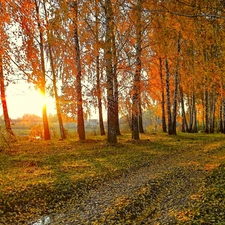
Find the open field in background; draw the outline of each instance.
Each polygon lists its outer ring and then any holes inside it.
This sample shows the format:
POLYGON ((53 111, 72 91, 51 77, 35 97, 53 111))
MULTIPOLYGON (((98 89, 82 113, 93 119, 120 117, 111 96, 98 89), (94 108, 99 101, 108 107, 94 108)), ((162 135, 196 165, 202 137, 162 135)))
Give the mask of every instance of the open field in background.
MULTIPOLYGON (((13 127, 13 131, 19 140, 28 140, 32 138, 32 136, 39 135, 43 132, 42 127, 43 125, 36 124, 32 126, 25 126, 23 127, 19 126, 15 126, 13 127)), ((50 130, 52 139, 59 139, 60 137, 59 129, 58 124, 50 124, 50 130)), ((75 125, 73 126, 65 126, 66 133, 69 139, 70 138, 76 138, 77 136, 77 129, 75 125)), ((88 136, 95 136, 100 134, 98 126, 86 126, 85 131, 88 136)), ((127 128, 126 131, 128 130, 127 128)))
MULTIPOLYGON (((48 215, 58 212, 66 211, 68 207, 78 204, 91 190, 101 188, 106 182, 110 182, 119 177, 126 176, 140 168, 152 165, 157 161, 156 167, 164 166, 165 168, 165 176, 159 178, 164 181, 172 179, 175 184, 179 185, 179 175, 176 179, 177 174, 169 171, 170 165, 168 165, 168 171, 164 164, 166 158, 171 158, 179 168, 180 173, 187 173, 190 165, 202 171, 206 174, 206 178, 201 186, 201 192, 196 193, 193 198, 196 203, 184 212, 173 212, 177 217, 181 217, 182 224, 211 224, 216 221, 214 224, 224 224, 219 221, 225 221, 224 212, 221 212, 220 207, 225 207, 225 171, 223 165, 225 162, 225 136, 221 134, 208 135, 202 134, 182 134, 180 133, 176 136, 169 136, 165 134, 157 134, 141 135, 141 141, 131 141, 130 133, 118 137, 118 144, 111 146, 106 144, 105 137, 97 136, 88 136, 86 141, 80 142, 75 139, 71 139, 64 141, 55 140, 49 141, 20 141, 14 144, 10 144, 10 149, 6 147, 0 154, 0 224, 28 224, 29 221, 33 221, 43 215, 48 215), (184 160, 188 159, 188 163, 179 162, 179 157, 184 160)), ((126 221, 126 217, 123 211, 128 208, 132 212, 132 207, 140 204, 139 197, 143 200, 143 195, 148 197, 148 187, 144 188, 138 198, 135 198, 135 205, 132 199, 121 203, 120 207, 116 209, 120 216, 111 215, 108 217, 118 220, 123 220, 123 224, 136 224, 128 221, 137 221, 137 225, 142 223, 139 221, 145 221, 146 214, 130 217, 128 218, 134 218, 126 221)), ((146 200, 144 212, 149 212, 151 203, 146 200)), ((156 201, 161 201, 159 196, 156 201)), ((171 188, 164 184, 167 189, 171 188)))
MULTIPOLYGON (((27 140, 33 136, 37 135, 43 132, 42 129, 42 125, 37 124, 33 126, 21 127, 17 126, 13 127, 13 130, 19 141, 20 140, 27 140)), ((55 125, 50 125, 50 129, 51 135, 53 139, 59 139, 60 137, 60 135, 58 125, 57 125, 53 124, 55 125)), ((75 127, 67 129, 66 130, 66 131, 69 137, 73 137, 77 135, 76 134, 77 132, 75 127)), ((90 129, 86 131, 91 133, 95 130, 90 129)))
MULTIPOLYGON (((27 140, 32 139, 33 136, 41 136, 43 133, 43 125, 40 117, 38 122, 34 121, 33 122, 25 121, 22 122, 19 120, 12 121, 12 127, 13 131, 19 140, 27 140)), ((85 121, 85 131, 88 136, 93 136, 100 135, 98 120, 96 119, 90 119, 92 120, 85 121)), ((70 123, 64 123, 64 127, 68 138, 76 138, 77 136, 77 127, 76 123, 72 122, 68 122, 70 123)), ((154 133, 159 132, 159 124, 156 125, 156 124, 151 121, 153 120, 148 121, 147 122, 145 117, 144 122, 145 131, 148 133, 154 133)), ((51 136, 54 139, 60 139, 59 124, 56 122, 50 122, 49 120, 49 125, 51 136)), ((122 133, 126 133, 131 132, 129 125, 127 121, 121 121, 120 124, 120 129, 122 133)), ((105 130, 107 130, 107 124, 108 123, 104 122, 105 130)), ((4 128, 4 125, 1 121, 0 126, 0 127, 4 128)))

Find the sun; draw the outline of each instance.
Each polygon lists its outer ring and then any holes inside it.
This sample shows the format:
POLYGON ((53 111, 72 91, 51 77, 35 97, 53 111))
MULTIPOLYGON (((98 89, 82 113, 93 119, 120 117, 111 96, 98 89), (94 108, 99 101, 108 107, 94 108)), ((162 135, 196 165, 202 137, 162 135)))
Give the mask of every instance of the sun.
POLYGON ((39 91, 33 91, 32 99, 37 103, 37 105, 41 107, 41 108, 45 105, 47 104, 46 96, 42 93, 39 91))
POLYGON ((28 112, 32 112, 32 114, 37 114, 35 115, 41 116, 42 114, 43 105, 44 106, 47 104, 46 99, 46 98, 40 91, 36 90, 30 90, 29 93, 29 95, 27 95, 26 100, 28 104, 26 108, 28 112))
POLYGON ((20 90, 16 93, 14 88, 14 95, 11 90, 11 93, 10 91, 7 100, 8 104, 8 108, 9 114, 11 118, 20 118, 25 114, 34 114, 38 116, 42 117, 42 110, 44 105, 48 106, 47 107, 47 114, 55 114, 55 102, 53 98, 48 96, 46 97, 38 90, 34 88, 30 88, 30 87, 23 85, 25 86, 21 86, 20 90))

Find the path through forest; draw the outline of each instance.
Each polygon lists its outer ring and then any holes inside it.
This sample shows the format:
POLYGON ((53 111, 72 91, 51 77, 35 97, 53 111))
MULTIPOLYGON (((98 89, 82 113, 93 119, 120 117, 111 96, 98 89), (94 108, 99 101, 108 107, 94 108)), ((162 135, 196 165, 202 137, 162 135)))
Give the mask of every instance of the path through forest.
POLYGON ((108 182, 97 190, 91 190, 83 200, 79 204, 68 209, 66 213, 63 213, 52 218, 50 224, 130 224, 173 224, 184 223, 187 219, 188 209, 191 204, 194 204, 195 200, 201 196, 200 194, 204 187, 204 179, 210 171, 220 164, 224 158, 216 154, 220 151, 206 151, 202 152, 190 149, 188 149, 165 156, 158 157, 151 165, 145 166, 136 171, 134 171, 115 180, 108 182))

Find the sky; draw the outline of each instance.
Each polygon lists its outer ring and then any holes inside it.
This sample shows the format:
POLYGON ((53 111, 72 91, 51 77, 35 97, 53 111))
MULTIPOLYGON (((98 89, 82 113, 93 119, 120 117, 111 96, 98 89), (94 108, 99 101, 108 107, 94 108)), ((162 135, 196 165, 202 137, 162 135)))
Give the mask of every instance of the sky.
MULTIPOLYGON (((26 83, 14 84, 10 83, 8 87, 6 87, 6 99, 8 107, 9 117, 12 119, 20 118, 25 114, 34 114, 40 116, 42 115, 42 108, 44 101, 44 99, 39 92, 34 89, 31 85, 26 83)), ((46 99, 47 107, 47 113, 50 114, 56 114, 55 105, 53 98, 49 97, 46 99)), ((2 111, 2 106, 1 109, 1 115, 3 114, 2 111)))
MULTIPOLYGON (((6 98, 8 109, 9 116, 11 119, 15 119, 20 118, 25 114, 34 114, 39 116, 42 117, 42 107, 45 101, 47 103, 47 114, 56 114, 55 103, 54 99, 51 97, 47 96, 46 100, 44 100, 43 96, 41 95, 39 91, 35 90, 34 86, 25 82, 23 82, 18 84, 14 84, 10 83, 6 88, 6 98)), ((89 115, 90 119, 97 119, 98 117, 95 110, 91 110, 91 115, 89 115)), ((0 116, 3 115, 2 106, 0 102, 0 116)), ((104 113, 104 118, 106 118, 106 113, 104 113)))

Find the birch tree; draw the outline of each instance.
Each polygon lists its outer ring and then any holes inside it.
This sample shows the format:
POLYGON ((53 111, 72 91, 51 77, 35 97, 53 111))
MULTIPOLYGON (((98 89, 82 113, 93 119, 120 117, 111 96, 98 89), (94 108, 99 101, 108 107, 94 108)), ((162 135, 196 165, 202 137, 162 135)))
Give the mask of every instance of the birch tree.
POLYGON ((81 53, 79 39, 79 34, 78 29, 79 25, 78 16, 78 4, 77 0, 72 3, 72 7, 74 11, 73 14, 74 14, 73 17, 74 31, 73 29, 74 35, 75 58, 76 68, 76 87, 75 85, 76 90, 77 112, 77 128, 79 139, 80 140, 85 140, 85 130, 84 121, 83 106, 82 87, 81 81, 82 77, 82 72, 81 57, 81 53))
POLYGON ((108 132, 107 139, 108 143, 112 144, 117 142, 116 118, 114 110, 115 108, 115 98, 114 93, 115 87, 114 78, 113 65, 112 44, 113 39, 112 41, 113 26, 112 28, 113 20, 112 4, 111 0, 105 0, 104 6, 105 12, 105 20, 106 28, 105 26, 106 31, 105 38, 105 57, 106 67, 107 87, 107 114, 108 132))
POLYGON ((7 6, 5 2, 0 3, 0 88, 1 100, 3 112, 5 127, 6 131, 8 135, 11 140, 15 140, 16 138, 11 126, 7 103, 6 96, 5 86, 4 61, 8 60, 5 58, 7 54, 6 53, 8 47, 9 49, 8 37, 5 30, 7 26, 10 22, 10 16, 7 12, 6 8, 7 6))
POLYGON ((53 32, 53 26, 51 26, 49 22, 48 13, 46 7, 46 2, 43 2, 43 6, 45 15, 45 20, 47 27, 47 32, 46 36, 47 42, 48 52, 51 70, 52 76, 53 87, 55 99, 56 109, 59 125, 59 127, 61 139, 66 139, 66 135, 63 123, 61 109, 60 102, 57 85, 57 77, 56 70, 55 57, 53 51, 52 43, 53 39, 55 43, 56 40, 54 39, 53 32))

